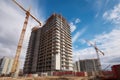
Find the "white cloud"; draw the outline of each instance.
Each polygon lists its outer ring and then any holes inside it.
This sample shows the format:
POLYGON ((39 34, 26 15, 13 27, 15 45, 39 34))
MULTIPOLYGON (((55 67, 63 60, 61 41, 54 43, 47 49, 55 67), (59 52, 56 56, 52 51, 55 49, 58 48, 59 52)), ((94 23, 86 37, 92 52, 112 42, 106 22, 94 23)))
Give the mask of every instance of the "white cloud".
POLYGON ((75 21, 75 24, 82 22, 81 21, 78 17, 75 21))
POLYGON ((81 44, 85 44, 86 42, 84 39, 80 39, 79 41, 81 44))
POLYGON ((96 54, 95 53, 94 49, 92 47, 88 47, 90 48, 87 48, 80 50, 73 51, 73 57, 74 61, 77 61, 79 59, 89 59, 95 57, 96 54))
POLYGON ((79 18, 76 18, 72 23, 71 21, 69 25, 70 25, 71 32, 74 32, 75 31, 77 27, 76 24, 81 22, 79 18))
POLYGON ((86 28, 84 28, 78 32, 75 32, 77 33, 73 36, 72 41, 73 43, 85 32, 86 28))
POLYGON ((107 11, 103 14, 103 18, 106 20, 111 22, 112 23, 116 24, 120 24, 120 4, 116 5, 113 9, 107 11))
MULTIPOLYGON (((15 56, 17 46, 21 30, 22 30, 22 27, 24 22, 25 16, 24 11, 22 14, 22 12, 17 5, 12 5, 15 4, 11 1, 13 0, 1 0, 0 3, 0 57, 6 56, 13 57, 15 56)), ((28 46, 29 37, 31 32, 31 28, 35 26, 37 24, 39 24, 34 21, 34 20, 30 18, 28 24, 24 40, 22 51, 20 57, 20 61, 22 61, 21 68, 22 68, 24 63, 23 63, 25 58, 27 46, 28 46)), ((44 21, 42 20, 41 20, 42 22, 44 21)), ((34 13, 33 14, 34 16, 34 13)))
POLYGON ((114 55, 118 56, 120 52, 119 50, 120 48, 119 44, 120 45, 119 41, 120 43, 120 37, 119 39, 120 32, 120 28, 115 28, 117 29, 113 29, 110 33, 106 34, 104 34, 96 36, 96 38, 92 41, 97 41, 98 44, 99 42, 98 46, 102 49, 103 49, 107 56, 109 53, 109 57, 110 55, 114 55))
POLYGON ((76 29, 76 25, 73 24, 73 22, 71 22, 70 25, 71 32, 74 32, 76 29))
MULTIPOLYGON (((98 35, 96 35, 94 39, 90 41, 95 42, 96 40, 98 48, 104 52, 105 54, 105 56, 100 55, 101 60, 103 68, 104 67, 106 66, 104 65, 109 65, 109 64, 111 65, 116 64, 120 64, 120 36, 119 38, 120 32, 120 28, 118 27, 117 27, 110 32, 111 33, 106 33, 98 35)), ((90 47, 83 49, 72 52, 74 53, 74 57, 76 57, 75 59, 75 61, 77 57, 75 56, 79 56, 80 58, 81 59, 92 58, 96 57, 96 53, 94 49, 95 48, 90 47)))

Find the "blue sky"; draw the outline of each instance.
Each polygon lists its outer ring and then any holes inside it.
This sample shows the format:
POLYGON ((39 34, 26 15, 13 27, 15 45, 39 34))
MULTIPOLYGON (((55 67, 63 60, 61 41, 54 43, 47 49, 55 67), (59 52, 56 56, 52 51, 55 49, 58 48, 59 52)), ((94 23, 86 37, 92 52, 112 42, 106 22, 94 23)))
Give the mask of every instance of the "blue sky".
MULTIPOLYGON (((94 48, 88 45, 84 40, 85 39, 86 39, 92 42, 96 42, 99 49, 103 51, 105 54, 105 56, 100 55, 101 61, 102 66, 103 68, 108 65, 120 64, 120 36, 119 38, 120 32, 120 0, 73 0, 64 0, 66 1, 60 0, 16 0, 27 9, 31 6, 31 13, 36 17, 43 23, 44 23, 49 16, 54 13, 57 13, 62 15, 68 22, 71 28, 72 40, 73 56, 73 60, 75 61, 79 59, 97 58, 96 57, 96 56, 94 48)), ((17 44, 19 38, 18 37, 20 34, 24 20, 25 16, 24 12, 11 1, 13 0, 1 0, 0 3, 0 57, 6 56, 13 57, 14 57, 17 44)), ((38 24, 31 18, 30 18, 26 33, 22 51, 20 59, 22 63, 21 64, 23 68, 23 66, 24 60, 28 44, 29 38, 31 32, 31 28, 38 24)))
POLYGON ((70 0, 63 1, 61 0, 56 0, 58 1, 54 0, 50 1, 44 0, 39 0, 37 4, 38 8, 41 7, 45 9, 43 10, 45 14, 44 13, 44 18, 47 19, 52 13, 56 13, 61 14, 66 18, 69 23, 74 23, 72 24, 76 26, 76 28, 74 32, 72 32, 72 33, 73 38, 74 36, 77 32, 79 32, 84 29, 85 30, 79 38, 80 39, 76 40, 73 44, 73 48, 76 45, 81 46, 77 49, 85 48, 86 46, 84 48, 84 45, 80 44, 79 40, 84 38, 85 39, 93 39, 95 35, 96 35, 100 34, 104 32, 108 33, 109 32, 114 28, 113 24, 106 22, 103 18, 103 16, 104 12, 110 9, 114 9, 112 8, 119 3, 119 0, 110 0, 112 1, 108 0, 74 0, 76 1, 70 0), (75 21, 76 19, 78 19, 81 21, 77 23, 75 23, 75 21))

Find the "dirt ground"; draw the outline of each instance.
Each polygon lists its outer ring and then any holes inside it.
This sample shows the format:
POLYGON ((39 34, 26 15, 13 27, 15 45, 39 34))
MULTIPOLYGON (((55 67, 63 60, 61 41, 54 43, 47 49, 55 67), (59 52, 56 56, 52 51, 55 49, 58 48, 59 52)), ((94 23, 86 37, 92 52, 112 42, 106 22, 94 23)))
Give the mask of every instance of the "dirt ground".
POLYGON ((0 80, 90 80, 86 77, 20 77, 16 78, 8 77, 0 77, 0 80))

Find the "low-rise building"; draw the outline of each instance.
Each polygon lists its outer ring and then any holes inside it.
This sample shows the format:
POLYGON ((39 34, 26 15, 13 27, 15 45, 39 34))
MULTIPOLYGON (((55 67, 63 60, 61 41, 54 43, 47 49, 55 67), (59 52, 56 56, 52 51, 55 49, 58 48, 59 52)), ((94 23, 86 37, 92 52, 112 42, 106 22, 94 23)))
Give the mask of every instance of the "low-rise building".
POLYGON ((83 71, 87 72, 98 71, 100 70, 100 67, 98 59, 87 59, 83 60, 80 60, 75 62, 74 65, 74 70, 78 72, 83 71))
MULTIPOLYGON (((0 75, 4 74, 5 75, 10 74, 12 67, 14 59, 8 57, 4 57, 0 59, 0 75)), ((16 73, 20 72, 19 71, 19 69, 18 69, 16 73)))

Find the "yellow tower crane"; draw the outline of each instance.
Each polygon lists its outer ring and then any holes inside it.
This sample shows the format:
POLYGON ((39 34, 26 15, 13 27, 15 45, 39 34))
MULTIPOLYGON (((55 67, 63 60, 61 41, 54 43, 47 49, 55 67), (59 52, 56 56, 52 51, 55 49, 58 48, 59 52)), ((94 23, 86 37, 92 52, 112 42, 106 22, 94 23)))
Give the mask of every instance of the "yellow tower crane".
POLYGON ((28 10, 24 9, 20 4, 15 1, 17 0, 12 0, 18 7, 19 5, 19 9, 20 7, 26 14, 25 20, 23 26, 22 31, 20 35, 20 37, 16 51, 16 53, 13 64, 11 71, 11 76, 14 76, 16 71, 17 71, 19 59, 21 51, 24 38, 24 37, 26 30, 28 22, 29 16, 30 16, 36 21, 40 24, 38 25, 41 26, 41 22, 37 19, 30 13, 30 9, 28 10))

